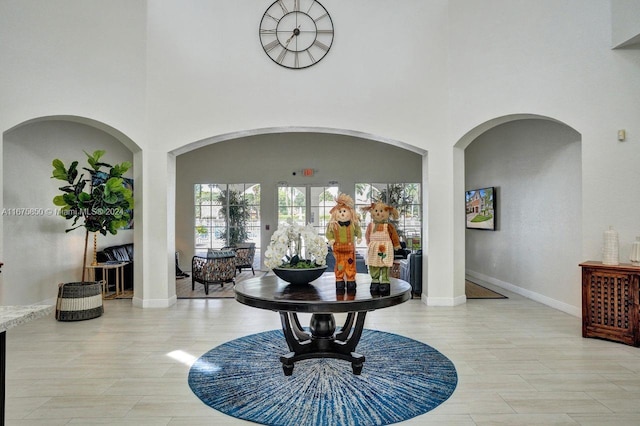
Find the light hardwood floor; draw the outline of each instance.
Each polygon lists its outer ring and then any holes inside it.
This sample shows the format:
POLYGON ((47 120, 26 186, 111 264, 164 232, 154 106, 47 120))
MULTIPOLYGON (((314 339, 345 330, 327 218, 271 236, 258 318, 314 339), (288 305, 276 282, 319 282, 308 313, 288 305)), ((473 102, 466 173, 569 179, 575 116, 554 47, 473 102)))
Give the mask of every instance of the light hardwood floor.
MULTIPOLYGON (((236 425, 249 423, 228 417, 204 405, 189 389, 187 379, 190 361, 223 342, 249 334, 280 328, 277 313, 246 307, 232 299, 182 300, 168 309, 141 309, 132 307, 130 300, 106 300, 104 316, 89 321, 60 323, 49 317, 7 331, 7 425, 236 425), (170 354, 182 354, 179 361, 170 354)), ((510 299, 472 300, 458 307, 429 307, 415 299, 398 306, 369 313, 365 327, 400 334, 429 344, 450 358, 458 370, 459 384, 451 398, 431 412, 402 423, 409 425, 533 425, 640 425, 640 349, 616 343, 582 338, 580 319, 502 290, 510 299)))

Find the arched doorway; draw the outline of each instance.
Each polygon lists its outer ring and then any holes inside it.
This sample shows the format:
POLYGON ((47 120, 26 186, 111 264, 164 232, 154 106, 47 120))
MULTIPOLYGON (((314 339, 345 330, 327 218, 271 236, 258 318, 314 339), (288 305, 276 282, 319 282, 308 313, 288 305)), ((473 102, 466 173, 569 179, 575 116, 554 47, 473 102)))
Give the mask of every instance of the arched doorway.
MULTIPOLYGON (((180 254, 181 268, 185 269, 194 253, 193 233, 193 184, 237 184, 249 182, 259 184, 263 202, 260 215, 262 225, 260 238, 261 246, 266 247, 271 234, 276 228, 278 221, 276 209, 277 188, 284 185, 305 187, 338 186, 341 192, 354 194, 356 184, 363 182, 415 182, 423 186, 423 167, 425 151, 397 141, 392 141, 357 132, 315 128, 284 128, 229 135, 200 141, 191 145, 192 150, 181 149, 176 159, 176 251, 180 254), (312 175, 304 175, 301 171, 306 168, 313 170, 312 175)), ((425 200, 421 198, 423 212, 425 200)))
POLYGON ((496 231, 465 229, 465 271, 467 276, 479 283, 488 283, 528 297, 577 316, 580 315, 579 271, 576 265, 581 261, 582 209, 582 181, 581 136, 577 131, 559 121, 544 117, 518 115, 496 120, 491 127, 476 135, 465 147, 465 191, 486 187, 495 187, 496 217, 496 231))
MULTIPOLYGON (((115 164, 124 161, 133 161, 133 152, 140 149, 133 141, 121 132, 105 124, 89 118, 73 116, 47 116, 26 121, 15 126, 3 133, 3 208, 33 213, 21 215, 4 215, 2 223, 3 229, 2 238, 4 262, 12 267, 3 271, 3 282, 21 285, 2 285, 1 304, 53 303, 59 282, 79 281, 82 275, 82 255, 84 248, 84 233, 80 231, 65 233, 69 225, 65 220, 57 216, 52 199, 58 192, 59 181, 51 179, 53 158, 60 158, 69 163, 74 160, 80 160, 80 168, 85 157, 83 151, 92 152, 99 149, 107 150, 104 159, 115 164)), ((126 241, 134 242, 133 231, 126 231, 110 238, 98 239, 99 247, 126 241)))

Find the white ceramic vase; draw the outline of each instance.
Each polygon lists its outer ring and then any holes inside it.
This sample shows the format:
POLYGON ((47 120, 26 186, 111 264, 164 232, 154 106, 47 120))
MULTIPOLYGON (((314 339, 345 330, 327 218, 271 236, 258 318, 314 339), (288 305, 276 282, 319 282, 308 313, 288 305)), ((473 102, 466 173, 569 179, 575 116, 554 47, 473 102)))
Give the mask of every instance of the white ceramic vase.
POLYGON ((630 259, 632 265, 636 266, 640 266, 640 236, 638 236, 631 246, 630 259))
POLYGON ((603 239, 603 259, 602 263, 605 265, 619 265, 619 243, 618 232, 614 230, 611 225, 608 230, 604 232, 603 239))

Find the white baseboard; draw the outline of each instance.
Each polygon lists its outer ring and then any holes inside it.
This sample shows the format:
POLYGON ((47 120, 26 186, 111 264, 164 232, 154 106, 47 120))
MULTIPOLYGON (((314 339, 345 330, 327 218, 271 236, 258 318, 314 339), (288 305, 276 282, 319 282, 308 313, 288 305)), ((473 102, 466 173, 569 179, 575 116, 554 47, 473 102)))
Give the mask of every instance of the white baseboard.
POLYGON ((438 297, 422 297, 422 302, 429 306, 455 306, 460 305, 466 303, 466 295, 462 295, 454 298, 438 297))
POLYGON ((177 300, 177 296, 175 295, 167 299, 142 299, 138 297, 133 297, 132 303, 135 307, 144 308, 166 308, 176 304, 177 300))
POLYGON ((577 307, 548 297, 543 295, 500 280, 471 270, 466 270, 466 275, 479 284, 490 284, 507 290, 538 302, 571 315, 581 318, 582 314, 582 310, 581 307, 577 307))

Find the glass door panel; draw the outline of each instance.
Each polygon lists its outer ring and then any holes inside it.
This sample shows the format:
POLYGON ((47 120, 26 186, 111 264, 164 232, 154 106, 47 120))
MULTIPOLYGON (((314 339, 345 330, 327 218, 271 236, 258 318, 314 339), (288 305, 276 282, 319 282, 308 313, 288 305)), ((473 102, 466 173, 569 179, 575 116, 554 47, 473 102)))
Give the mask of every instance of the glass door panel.
POLYGON ((278 188, 278 223, 286 222, 290 220, 302 226, 306 225, 307 221, 306 206, 307 208, 307 193, 305 186, 296 187, 282 186, 278 188))
POLYGON ((195 212, 195 248, 203 250, 211 248, 220 248, 240 242, 254 242, 258 250, 260 243, 260 184, 244 183, 240 184, 194 184, 195 212))
POLYGON ((291 219, 296 223, 303 226, 310 224, 315 227, 319 235, 324 235, 327 224, 330 218, 329 210, 335 205, 335 199, 339 192, 338 186, 298 186, 294 187, 286 186, 282 186, 278 188, 278 222, 281 223, 291 219))
POLYGON ((335 206, 335 200, 339 194, 339 188, 336 186, 331 186, 327 187, 323 186, 313 186, 309 188, 311 202, 309 208, 309 221, 316 229, 319 235, 324 236, 328 222, 330 221, 330 215, 329 211, 335 206))

